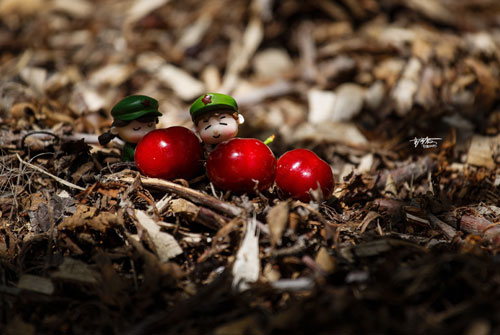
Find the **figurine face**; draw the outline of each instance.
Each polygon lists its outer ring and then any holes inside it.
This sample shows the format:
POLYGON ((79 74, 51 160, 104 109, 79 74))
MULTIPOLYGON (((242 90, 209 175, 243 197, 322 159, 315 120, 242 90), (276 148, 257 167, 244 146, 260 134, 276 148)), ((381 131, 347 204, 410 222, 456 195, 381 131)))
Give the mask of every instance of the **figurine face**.
POLYGON ((156 128, 156 123, 154 120, 147 122, 141 122, 137 120, 133 120, 128 124, 124 126, 118 127, 112 127, 111 132, 119 137, 126 142, 133 143, 137 143, 148 133, 156 128))
POLYGON ((227 112, 222 112, 218 113, 215 113, 204 116, 201 117, 196 126, 197 131, 201 138, 204 143, 211 144, 217 144, 227 140, 231 138, 235 137, 238 131, 238 121, 234 119, 231 113, 227 112))

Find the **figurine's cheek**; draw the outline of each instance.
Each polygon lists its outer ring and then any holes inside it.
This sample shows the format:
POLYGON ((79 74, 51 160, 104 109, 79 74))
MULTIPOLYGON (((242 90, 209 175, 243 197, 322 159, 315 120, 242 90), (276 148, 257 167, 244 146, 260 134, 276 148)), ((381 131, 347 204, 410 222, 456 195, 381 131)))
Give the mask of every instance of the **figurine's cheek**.
POLYGON ((230 127, 225 127, 222 132, 223 136, 228 137, 232 137, 236 135, 238 131, 238 128, 232 127, 228 126, 230 127))
POLYGON ((151 131, 151 129, 147 128, 143 128, 143 129, 136 131, 132 131, 126 132, 120 136, 124 141, 132 143, 138 143, 145 135, 151 131))
POLYGON ((201 138, 204 142, 208 142, 206 141, 209 140, 212 136, 212 134, 208 131, 203 130, 199 133, 201 138))

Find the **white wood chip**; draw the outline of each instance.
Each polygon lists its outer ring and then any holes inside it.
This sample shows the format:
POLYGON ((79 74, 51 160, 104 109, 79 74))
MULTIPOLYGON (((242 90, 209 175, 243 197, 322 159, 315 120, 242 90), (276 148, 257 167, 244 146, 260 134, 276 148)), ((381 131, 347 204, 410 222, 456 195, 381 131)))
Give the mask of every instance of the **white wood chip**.
POLYGON ((52 9, 55 10, 60 11, 69 15, 75 18, 85 18, 93 14, 94 9, 94 5, 87 1, 83 0, 52 0, 52 9))
POLYGON ((398 82, 392 93, 392 98, 394 99, 396 106, 396 111, 400 116, 404 116, 409 112, 413 105, 415 95, 418 89, 418 84, 420 80, 420 73, 422 70, 422 64, 418 58, 412 57, 408 62, 401 79, 398 82))
POLYGON ((253 68, 255 72, 258 77, 267 78, 274 78, 278 77, 282 75, 288 71, 293 67, 293 63, 291 59, 286 50, 277 48, 269 48, 257 53, 256 52, 253 62, 253 68))
POLYGON ((299 126, 291 136, 295 142, 306 141, 315 141, 319 142, 323 141, 328 142, 337 142, 355 146, 368 144, 366 137, 360 132, 356 125, 347 122, 341 123, 329 122, 325 121, 325 122, 318 124, 303 123, 303 124, 299 126))
POLYGON ((158 71, 160 67, 166 63, 164 58, 160 55, 154 52, 142 52, 137 58, 137 65, 139 68, 144 70, 150 73, 154 73, 158 71))
POLYGON ((381 105, 385 96, 385 85, 380 81, 376 81, 365 91, 364 100, 365 107, 373 111, 376 111, 381 105))
POLYGON ((206 15, 203 15, 196 20, 193 24, 187 26, 187 27, 183 32, 177 44, 179 48, 184 50, 197 44, 201 41, 203 37, 212 23, 212 18, 206 15))
POLYGON ((303 277, 295 279, 282 279, 272 282, 271 285, 274 289, 280 290, 291 291, 304 291, 311 290, 314 286, 314 281, 310 278, 303 277))
POLYGON ((23 80, 33 88, 40 93, 44 92, 44 87, 47 77, 47 72, 45 69, 36 67, 25 67, 20 71, 20 75, 23 80))
POLYGON ((127 24, 131 24, 131 23, 135 22, 148 14, 169 2, 171 0, 136 0, 127 12, 127 16, 126 20, 127 24))
POLYGON ((360 173, 369 172, 371 169, 373 165, 374 159, 374 157, 372 153, 371 153, 362 157, 357 169, 360 173))
POLYGON ((335 93, 328 91, 324 91, 315 89, 311 89, 308 93, 308 100, 309 108, 308 121, 312 123, 321 123, 329 119, 333 111, 335 103, 336 97, 335 93))
POLYGON ((492 36, 488 33, 483 31, 478 33, 468 34, 465 37, 468 45, 468 49, 472 51, 476 56, 485 55, 491 57, 496 54, 498 49, 492 36))
POLYGON ((240 292, 250 288, 249 284, 257 281, 259 277, 260 271, 259 246, 259 233, 257 227, 257 222, 255 218, 248 220, 246 233, 238 251, 236 257, 232 270, 233 278, 232 287, 240 292))
POLYGON ((107 84, 113 86, 118 86, 124 82, 129 78, 133 71, 132 67, 128 65, 118 64, 109 64, 99 69, 91 74, 90 78, 90 82, 95 85, 100 85, 107 84))
POLYGON ((165 232, 160 231, 160 226, 150 217, 144 212, 136 209, 135 214, 140 235, 142 239, 150 242, 150 246, 159 258, 161 262, 166 262, 170 259, 179 255, 183 252, 181 248, 173 236, 165 232), (145 233, 148 237, 143 237, 145 233))
POLYGON ((242 39, 233 39, 232 43, 230 47, 230 52, 228 60, 227 70, 224 76, 221 91, 224 92, 229 92, 233 90, 237 83, 240 72, 246 67, 263 39, 264 31, 262 23, 259 19, 254 17, 252 18, 247 26, 242 39))
MULTIPOLYGON (((98 93, 95 89, 88 86, 84 84, 77 84, 74 93, 76 95, 75 99, 83 102, 86 110, 93 112, 101 109, 105 109, 108 105, 106 99, 98 93)), ((81 112, 81 110, 77 109, 77 112, 81 112)))
POLYGON ((336 97, 333 110, 330 119, 335 122, 349 121, 359 114, 363 106, 365 92, 364 88, 356 84, 350 83, 346 83, 339 86, 335 91, 336 97))
POLYGON ((182 99, 187 101, 192 100, 196 98, 202 94, 205 90, 204 84, 200 81, 196 79, 189 74, 185 71, 181 69, 170 64, 166 64, 160 68, 158 75, 158 79, 164 83, 169 87, 182 99))

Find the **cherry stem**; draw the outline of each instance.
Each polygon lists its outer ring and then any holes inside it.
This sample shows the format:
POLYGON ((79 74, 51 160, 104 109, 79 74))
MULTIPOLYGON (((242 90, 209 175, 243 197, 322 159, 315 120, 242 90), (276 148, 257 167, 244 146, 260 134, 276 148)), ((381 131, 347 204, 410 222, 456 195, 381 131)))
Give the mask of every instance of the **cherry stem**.
POLYGON ((270 136, 265 140, 264 141, 263 143, 267 145, 268 145, 274 141, 275 137, 275 135, 273 134, 270 136))

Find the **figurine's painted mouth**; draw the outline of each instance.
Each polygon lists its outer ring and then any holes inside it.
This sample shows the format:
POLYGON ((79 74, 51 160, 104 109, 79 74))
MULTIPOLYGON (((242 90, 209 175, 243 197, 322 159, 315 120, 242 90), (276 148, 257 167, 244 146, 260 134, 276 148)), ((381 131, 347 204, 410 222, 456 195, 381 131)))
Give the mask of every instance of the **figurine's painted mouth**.
POLYGON ((221 135, 220 134, 216 136, 213 136, 213 138, 219 138, 221 135))

